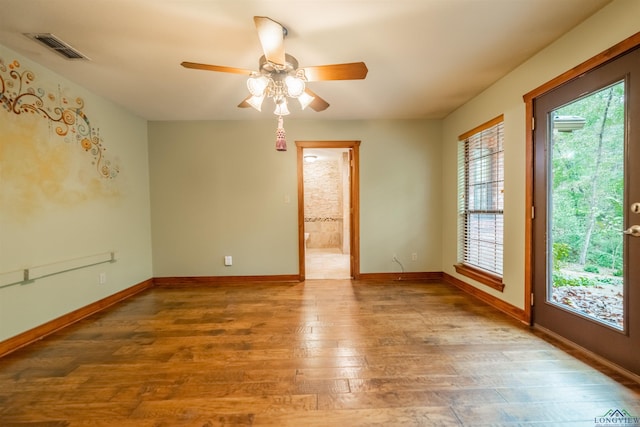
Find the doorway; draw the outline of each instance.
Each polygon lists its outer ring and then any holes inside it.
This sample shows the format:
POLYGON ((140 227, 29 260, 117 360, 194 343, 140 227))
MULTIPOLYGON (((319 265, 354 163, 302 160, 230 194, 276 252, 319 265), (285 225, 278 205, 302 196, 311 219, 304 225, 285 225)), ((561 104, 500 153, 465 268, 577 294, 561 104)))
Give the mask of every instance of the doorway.
POLYGON ((297 141, 298 167, 298 196, 299 262, 300 280, 313 279, 349 279, 358 277, 359 254, 358 249, 359 236, 358 211, 358 155, 359 141, 297 141))
POLYGON ((640 48, 626 53, 563 84, 533 99, 533 113, 535 120, 533 155, 534 173, 533 179, 535 216, 532 222, 533 252, 533 319, 535 326, 561 336, 635 374, 640 374, 640 359, 637 354, 640 343, 640 225, 640 169, 634 163, 640 156, 640 48))

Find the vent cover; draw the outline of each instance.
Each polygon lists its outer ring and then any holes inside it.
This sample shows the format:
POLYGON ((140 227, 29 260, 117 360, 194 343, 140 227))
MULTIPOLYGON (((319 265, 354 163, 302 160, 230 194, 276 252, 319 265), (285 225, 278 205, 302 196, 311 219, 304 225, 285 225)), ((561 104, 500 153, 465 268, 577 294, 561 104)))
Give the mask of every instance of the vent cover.
POLYGON ((57 53, 68 59, 75 60, 88 60, 90 59, 51 33, 27 33, 26 36, 36 41, 57 53))

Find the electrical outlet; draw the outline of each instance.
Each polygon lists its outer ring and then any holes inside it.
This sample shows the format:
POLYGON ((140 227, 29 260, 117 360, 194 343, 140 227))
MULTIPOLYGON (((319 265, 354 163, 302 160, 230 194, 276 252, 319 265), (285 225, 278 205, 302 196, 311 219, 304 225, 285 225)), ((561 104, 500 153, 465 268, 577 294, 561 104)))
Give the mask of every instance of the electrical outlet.
POLYGON ((411 260, 413 261, 417 261, 418 257, 418 254, 414 252, 414 253, 411 254, 411 260))
POLYGON ((224 265, 227 266, 232 266, 232 256, 225 256, 224 259, 224 265))
POLYGON ((106 284, 107 280, 106 272, 101 272, 99 275, 99 279, 98 281, 100 285, 102 285, 106 284))

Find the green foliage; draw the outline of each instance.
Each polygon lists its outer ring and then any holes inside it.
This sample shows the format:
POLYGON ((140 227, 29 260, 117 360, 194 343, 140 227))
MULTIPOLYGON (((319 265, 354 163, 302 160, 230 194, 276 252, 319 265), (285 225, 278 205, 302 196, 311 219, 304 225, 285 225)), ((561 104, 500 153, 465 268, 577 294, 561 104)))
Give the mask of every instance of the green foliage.
POLYGON ((586 277, 578 277, 580 276, 572 277, 553 273, 553 287, 572 286, 595 286, 599 283, 597 281, 586 277))
POLYGON ((568 260, 570 253, 570 247, 567 243, 563 243, 553 242, 553 269, 558 270, 564 262, 568 260))
POLYGON ((551 144, 550 184, 552 215, 549 219, 551 227, 553 246, 553 269, 557 270, 566 263, 576 263, 584 265, 595 273, 604 269, 618 270, 622 268, 622 249, 623 239, 620 231, 623 227, 624 203, 624 140, 625 136, 624 81, 618 83, 563 106, 553 112, 558 115, 573 115, 585 118, 586 124, 582 129, 571 132, 554 132, 551 144))
POLYGON ((608 285, 622 285, 623 283, 622 279, 614 277, 600 277, 596 280, 598 280, 599 284, 608 285))
POLYGON ((568 275, 562 274, 558 272, 554 272, 552 276, 552 287, 572 286, 591 287, 605 285, 622 285, 622 279, 611 277, 589 277, 568 275))
MULTIPOLYGON (((622 250, 622 246, 621 244, 617 247, 610 245, 608 241, 596 241, 593 245, 601 250, 592 250, 588 255, 587 260, 589 264, 587 265, 593 265, 601 268, 618 269, 622 268, 622 257, 616 254, 622 250)), ((614 239, 619 237, 617 236, 613 236, 614 239)))
POLYGON ((584 271, 586 272, 595 273, 599 273, 599 269, 597 266, 591 265, 587 265, 584 267, 584 271))

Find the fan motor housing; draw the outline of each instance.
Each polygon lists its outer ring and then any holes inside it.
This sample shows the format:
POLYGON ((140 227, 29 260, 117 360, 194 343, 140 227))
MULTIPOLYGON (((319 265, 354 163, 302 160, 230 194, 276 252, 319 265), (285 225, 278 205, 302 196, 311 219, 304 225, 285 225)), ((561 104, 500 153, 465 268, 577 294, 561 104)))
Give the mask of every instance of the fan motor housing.
POLYGON ((274 73, 286 75, 297 70, 298 66, 298 62, 296 58, 290 55, 285 53, 285 64, 282 65, 273 63, 267 60, 265 55, 261 56, 259 62, 259 70, 264 74, 274 74, 274 73))

